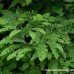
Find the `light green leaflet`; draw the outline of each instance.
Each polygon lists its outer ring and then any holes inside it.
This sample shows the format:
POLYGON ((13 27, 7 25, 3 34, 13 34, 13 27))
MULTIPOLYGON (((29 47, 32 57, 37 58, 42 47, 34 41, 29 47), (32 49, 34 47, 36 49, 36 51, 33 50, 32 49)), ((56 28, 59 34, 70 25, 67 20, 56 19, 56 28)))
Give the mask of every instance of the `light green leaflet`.
POLYGON ((21 31, 22 30, 14 30, 10 33, 9 37, 11 38, 12 37, 21 31))
POLYGON ((28 6, 32 1, 33 0, 31 0, 25 0, 28 6))

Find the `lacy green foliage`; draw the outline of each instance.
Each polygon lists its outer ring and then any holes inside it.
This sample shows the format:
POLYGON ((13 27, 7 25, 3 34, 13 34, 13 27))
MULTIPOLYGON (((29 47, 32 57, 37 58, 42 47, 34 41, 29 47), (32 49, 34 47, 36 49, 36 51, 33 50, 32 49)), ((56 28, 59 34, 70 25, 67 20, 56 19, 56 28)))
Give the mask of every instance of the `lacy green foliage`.
MULTIPOLYGON (((73 47, 74 49, 74 43, 73 39, 74 33, 74 13, 74 6, 72 3, 68 3, 69 2, 73 2, 73 0, 68 1, 68 0, 61 1, 61 0, 57 1, 59 0, 53 1, 55 0, 42 0, 42 2, 41 4, 41 0, 13 0, 11 4, 10 5, 7 10, 3 10, 2 7, 3 4, 0 4, 0 15, 1 13, 0 20, 0 37, 1 35, 0 42, 0 74, 42 74, 42 70, 43 72, 48 66, 48 69, 65 69, 74 68, 74 52, 73 47), (64 4, 64 8, 63 9, 62 3, 64 4), (37 3, 37 8, 35 4, 35 3, 37 3), (71 36, 70 38, 69 34, 73 36, 71 36), (67 3, 65 3, 66 1, 67 3), (18 5, 19 3, 20 5, 18 5), (19 6, 21 5, 21 7, 19 6), (70 8, 70 12, 69 10, 70 8), (67 10, 67 14, 66 12, 67 10), (50 6, 52 7, 49 7, 50 6), (30 8, 32 9, 29 9, 30 8)), ((51 73, 50 71, 46 71, 46 74, 61 74, 61 72, 56 72, 51 73)), ((66 74, 66 72, 62 72, 64 74, 66 74)))

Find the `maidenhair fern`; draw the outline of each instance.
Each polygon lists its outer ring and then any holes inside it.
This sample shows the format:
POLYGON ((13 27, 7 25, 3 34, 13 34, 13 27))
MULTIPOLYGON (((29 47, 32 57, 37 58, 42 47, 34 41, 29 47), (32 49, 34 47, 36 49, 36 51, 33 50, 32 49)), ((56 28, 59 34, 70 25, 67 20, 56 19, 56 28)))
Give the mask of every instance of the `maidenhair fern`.
MULTIPOLYGON (((58 5, 62 3, 61 2, 65 5, 61 0, 58 2, 57 0, 56 2, 53 0, 47 1, 49 0, 42 0, 43 5, 41 3, 40 10, 34 9, 34 5, 32 5, 36 2, 40 3, 41 1, 35 0, 18 0, 13 0, 11 4, 8 8, 7 10, 1 10, 0 13, 1 14, 0 19, 0 35, 3 34, 3 35, 6 34, 3 38, 1 35, 2 39, 0 39, 0 74, 14 74, 14 71, 16 74, 35 74, 43 74, 40 72, 46 69, 44 68, 53 69, 57 69, 61 68, 62 69, 66 68, 68 69, 70 67, 74 68, 74 66, 72 66, 74 63, 73 51, 74 43, 70 40, 72 40, 69 34, 74 34, 74 20, 73 18, 69 18, 67 17, 67 13, 65 13, 64 9, 66 10, 67 10, 66 6, 64 6, 65 8, 61 5, 58 5), (48 5, 49 9, 47 11, 47 7, 48 5), (50 3, 50 8, 48 4, 48 3, 50 3), (20 71, 18 71, 15 72, 16 69, 20 71), (43 9, 45 10, 41 11, 39 11, 43 9), (8 34, 5 33, 9 32, 8 33, 8 34), (30 9, 31 7, 31 11, 30 9), (57 3, 59 4, 56 4, 57 3)), ((52 74, 51 72, 47 71, 46 74, 52 74)), ((58 72, 53 72, 53 74, 58 74, 58 72)), ((74 9, 73 6, 71 11, 73 12, 74 9)), ((68 2, 70 1, 65 0, 63 1, 68 2)), ((69 2, 73 2, 73 0, 72 0, 69 2)), ((61 72, 65 74, 67 73, 63 72, 61 72)), ((36 5, 39 6, 39 4, 36 5)))

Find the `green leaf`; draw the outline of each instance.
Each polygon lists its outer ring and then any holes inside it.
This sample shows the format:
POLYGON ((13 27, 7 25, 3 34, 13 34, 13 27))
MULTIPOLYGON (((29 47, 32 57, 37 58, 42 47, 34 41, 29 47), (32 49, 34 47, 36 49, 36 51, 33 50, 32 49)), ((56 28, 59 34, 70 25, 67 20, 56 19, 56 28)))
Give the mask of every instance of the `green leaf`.
POLYGON ((69 66, 70 65, 70 61, 68 60, 66 60, 65 65, 65 66, 69 66))
POLYGON ((64 43, 64 40, 60 39, 58 39, 59 44, 60 43, 64 43))
POLYGON ((37 55, 37 53, 35 52, 32 57, 31 60, 32 61, 36 59, 37 55))
MULTIPOLYGON (((51 60, 53 61, 52 64, 52 69, 55 69, 53 70, 58 69, 58 61, 56 60, 51 60)), ((58 74, 58 71, 53 71, 53 74, 58 74)))
POLYGON ((50 49, 51 49, 53 54, 56 59, 58 59, 59 55, 57 49, 55 47, 55 43, 51 41, 49 42, 48 40, 48 43, 50 47, 50 49))
POLYGON ((56 45, 55 49, 56 48, 60 51, 64 58, 66 58, 66 54, 63 49, 61 45, 57 43, 54 45, 56 45))
POLYGON ((29 64, 28 63, 24 63, 23 66, 23 70, 27 69, 29 66, 29 64))
POLYGON ((49 60, 52 58, 52 53, 50 52, 48 52, 47 57, 49 60))
POLYGON ((42 61, 47 57, 47 54, 48 50, 46 45, 44 44, 39 44, 37 48, 36 47, 37 54, 37 56, 41 62, 42 61))
POLYGON ((25 0, 13 0, 10 6, 9 7, 9 8, 14 7, 19 3, 25 3, 25 0))
POLYGON ((56 18, 56 17, 51 16, 48 18, 49 22, 55 22, 56 18))
POLYGON ((33 20, 36 21, 43 21, 44 20, 43 15, 39 14, 36 14, 36 16, 33 16, 33 20))
POLYGON ((41 70, 44 70, 45 64, 44 62, 40 62, 40 64, 39 64, 41 68, 41 70))
POLYGON ((74 68, 74 62, 72 62, 71 64, 70 62, 70 67, 74 68))
POLYGON ((55 12, 59 14, 61 14, 63 12, 63 8, 59 6, 54 6, 53 8, 53 12, 55 12))
POLYGON ((8 36, 4 38, 0 41, 0 48, 1 48, 6 44, 12 44, 13 42, 14 41, 10 40, 8 36))
POLYGON ((39 14, 36 15, 36 16, 39 21, 43 21, 44 20, 43 15, 39 14))
POLYGON ((33 16, 33 20, 36 21, 37 19, 37 17, 35 16, 33 16))
POLYGON ((44 34, 45 36, 45 31, 41 28, 34 28, 35 30, 40 32, 44 34))
POLYGON ((33 0, 31 0, 25 0, 28 6, 32 1, 33 0))
POLYGON ((66 44, 70 44, 70 39, 68 35, 69 34, 61 34, 61 36, 63 40, 66 44))
POLYGON ((0 29, 0 33, 7 31, 10 31, 17 28, 15 26, 11 26, 9 25, 5 27, 0 29))
POLYGON ((8 61, 15 57, 16 57, 16 56, 19 51, 18 49, 17 51, 16 51, 8 56, 7 59, 8 61))
POLYGON ((50 15, 50 13, 45 13, 44 12, 43 17, 48 19, 50 15))
POLYGON ((24 63, 22 67, 19 67, 20 71, 25 71, 29 66, 29 64, 28 63, 24 63))
POLYGON ((29 33, 33 40, 35 40, 36 35, 33 31, 29 31, 29 33))
POLYGON ((18 50, 21 50, 17 53, 16 60, 20 60, 23 56, 24 58, 24 55, 28 52, 32 50, 32 48, 30 47, 25 47, 18 50))
POLYGON ((13 50, 15 46, 13 45, 10 46, 4 49, 0 55, 1 57, 11 52, 11 50, 13 50))
POLYGON ((29 61, 29 64, 34 67, 35 67, 35 62, 33 61, 29 61))
POLYGON ((10 34, 9 36, 10 38, 19 33, 21 30, 13 30, 10 34))
POLYGON ((24 58, 24 54, 20 54, 16 56, 16 60, 19 61, 23 56, 24 58))
POLYGON ((56 49, 52 47, 51 48, 52 52, 55 58, 58 59, 59 55, 56 49))

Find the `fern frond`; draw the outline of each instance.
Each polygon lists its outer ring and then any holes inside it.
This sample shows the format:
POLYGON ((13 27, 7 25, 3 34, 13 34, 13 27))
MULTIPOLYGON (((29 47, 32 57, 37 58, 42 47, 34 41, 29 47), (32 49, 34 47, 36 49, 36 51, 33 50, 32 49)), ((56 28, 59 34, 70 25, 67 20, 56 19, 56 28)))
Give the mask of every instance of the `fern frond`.
POLYGON ((36 49, 37 56, 41 62, 42 61, 47 57, 47 54, 48 50, 46 45, 44 44, 39 44, 36 49))

